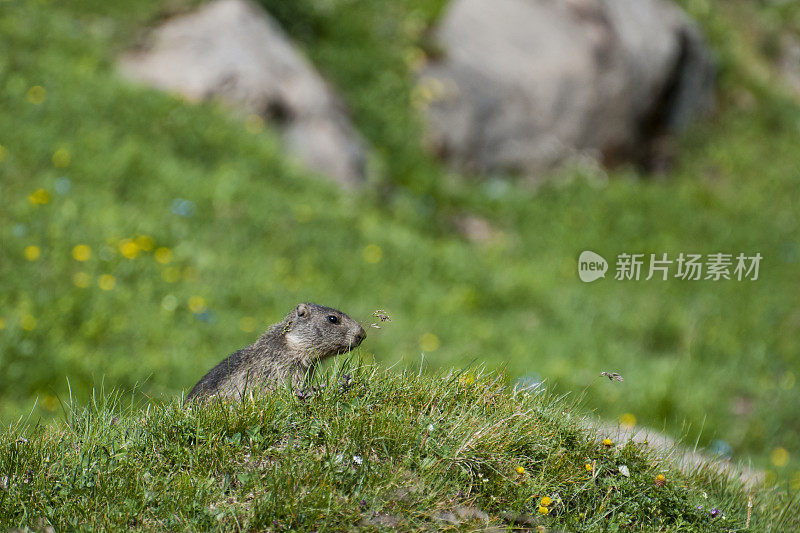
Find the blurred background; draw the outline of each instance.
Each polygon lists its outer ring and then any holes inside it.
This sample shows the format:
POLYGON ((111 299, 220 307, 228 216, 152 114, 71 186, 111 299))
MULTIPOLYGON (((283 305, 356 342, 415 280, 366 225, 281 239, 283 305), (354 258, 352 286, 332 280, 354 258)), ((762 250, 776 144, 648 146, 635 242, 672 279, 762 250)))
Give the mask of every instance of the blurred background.
POLYGON ((800 489, 800 334, 800 4, 786 0, 574 0, 556 3, 533 0, 262 0, 258 2, 169 0, 5 0, 0 3, 0 423, 57 418, 68 393, 85 402, 93 389, 136 391, 154 399, 177 397, 227 354, 247 344, 302 300, 338 307, 368 325, 375 309, 386 309, 393 322, 369 331, 359 355, 398 367, 437 369, 503 369, 510 383, 536 384, 584 398, 583 407, 614 423, 652 427, 718 454, 748 461, 800 489), (667 254, 674 259, 680 253, 763 255, 758 281, 613 280, 613 261, 619 253, 667 254), (594 250, 612 263, 605 279, 583 284, 576 273, 581 251, 594 250), (601 371, 620 372, 625 382, 595 381, 601 371))

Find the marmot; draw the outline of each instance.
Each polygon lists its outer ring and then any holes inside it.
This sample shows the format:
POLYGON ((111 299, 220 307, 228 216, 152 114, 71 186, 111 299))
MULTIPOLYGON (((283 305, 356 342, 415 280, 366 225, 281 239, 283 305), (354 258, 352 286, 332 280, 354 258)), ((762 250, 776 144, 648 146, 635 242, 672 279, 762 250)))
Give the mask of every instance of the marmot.
POLYGON ((265 389, 271 389, 288 381, 296 387, 301 385, 306 374, 311 374, 322 359, 349 351, 360 345, 366 336, 366 332, 357 321, 341 311, 311 303, 301 303, 279 323, 273 325, 254 343, 232 354, 208 372, 189 392, 187 399, 193 399, 214 396, 225 398, 242 398, 245 393, 257 393, 265 389))

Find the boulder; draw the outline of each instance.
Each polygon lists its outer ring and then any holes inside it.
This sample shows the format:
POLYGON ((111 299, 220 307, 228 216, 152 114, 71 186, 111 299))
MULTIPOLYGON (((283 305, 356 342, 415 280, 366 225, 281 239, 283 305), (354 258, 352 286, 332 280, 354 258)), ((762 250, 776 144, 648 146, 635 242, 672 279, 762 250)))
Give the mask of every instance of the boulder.
POLYGON ((195 101, 217 99, 242 113, 259 115, 279 129, 290 152, 295 154, 313 170, 332 177, 343 184, 353 187, 364 180, 365 145, 348 118, 342 103, 304 57, 295 48, 279 25, 260 7, 245 0, 215 0, 194 11, 168 20, 149 34, 142 46, 124 55, 119 62, 121 72, 130 78, 158 88, 175 92, 195 101))
POLYGON ((698 27, 675 4, 662 0, 452 0, 434 36, 443 53, 441 58, 430 62, 420 73, 415 101, 425 111, 428 146, 460 170, 470 173, 512 173, 535 177, 572 158, 590 156, 610 166, 631 161, 648 168, 660 166, 659 148, 665 146, 664 137, 684 127, 693 117, 713 109, 715 68, 698 27))
POLYGON ((785 33, 780 37, 779 44, 780 49, 778 61, 778 67, 781 74, 786 83, 800 96, 800 37, 789 33, 785 33))

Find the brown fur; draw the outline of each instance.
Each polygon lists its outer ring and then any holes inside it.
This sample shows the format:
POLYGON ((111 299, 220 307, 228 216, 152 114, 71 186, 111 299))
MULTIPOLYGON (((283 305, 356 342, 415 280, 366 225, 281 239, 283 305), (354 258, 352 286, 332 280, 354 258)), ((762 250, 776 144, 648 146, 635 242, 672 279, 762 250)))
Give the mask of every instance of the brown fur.
POLYGON ((288 382, 296 387, 301 385, 306 375, 312 373, 322 359, 347 352, 359 345, 366 336, 364 329, 354 319, 338 310, 311 303, 301 303, 280 322, 272 326, 254 343, 232 354, 207 373, 189 392, 188 400, 216 396, 227 398, 241 398, 246 394, 256 394, 288 382))

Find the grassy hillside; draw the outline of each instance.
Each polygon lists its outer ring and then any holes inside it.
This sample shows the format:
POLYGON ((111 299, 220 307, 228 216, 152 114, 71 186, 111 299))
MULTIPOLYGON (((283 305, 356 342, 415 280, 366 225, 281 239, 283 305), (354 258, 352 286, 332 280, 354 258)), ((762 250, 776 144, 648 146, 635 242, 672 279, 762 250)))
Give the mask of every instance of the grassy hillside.
POLYGON ((708 470, 683 474, 646 446, 599 440, 580 430, 571 407, 541 391, 509 391, 497 375, 456 374, 431 377, 344 365, 317 383, 319 392, 301 398, 290 389, 259 400, 200 408, 172 400, 136 409, 122 396, 100 396, 84 409, 66 405, 67 423, 42 427, 16 427, 0 437, 0 524, 43 528, 50 523, 58 530, 200 530, 343 531, 351 528, 429 530, 433 527, 468 530, 490 526, 542 527, 575 531, 734 531, 748 526, 757 531, 788 531, 800 526, 798 506, 766 490, 753 491, 748 522, 748 490, 708 470))
POLYGON ((463 367, 474 361, 505 370, 509 380, 544 381, 555 391, 580 391, 602 370, 616 370, 627 378, 620 387, 589 389, 585 405, 610 419, 650 424, 753 461, 800 488, 800 433, 795 408, 800 400, 798 345, 800 229, 795 199, 800 195, 797 100, 773 73, 768 36, 796 29, 797 9, 772 3, 684 1, 706 27, 720 60, 720 110, 681 139, 676 170, 662 180, 641 179, 634 170, 570 169, 536 192, 505 177, 464 178, 445 171, 418 147, 419 124, 414 107, 413 68, 432 46, 424 33, 443 5, 408 1, 265 2, 348 101, 357 125, 374 146, 370 187, 357 195, 342 193, 286 158, 274 133, 234 119, 214 105, 196 105, 124 82, 114 71, 114 57, 136 40, 141 29, 185 3, 9 0, 0 9, 0 346, 0 419, 6 424, 37 406, 33 420, 57 415, 69 381, 79 404, 100 384, 128 392, 136 385, 153 398, 178 396, 224 355, 248 343, 301 300, 336 306, 366 322, 376 307, 390 311, 392 327, 370 331, 362 350, 382 361, 417 366, 422 355, 432 368, 463 367), (760 252, 765 258, 756 282, 602 281, 587 286, 576 278, 576 258, 586 248, 611 258, 619 253, 760 252), (453 217, 470 213, 485 217, 498 231, 487 244, 471 244, 454 232, 453 217))

